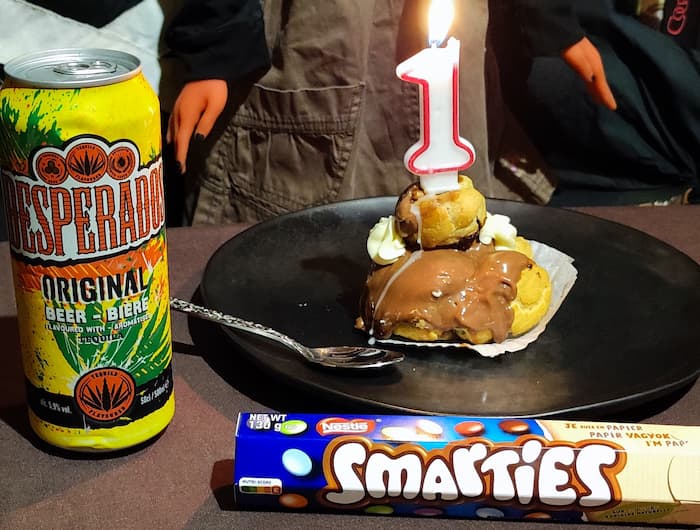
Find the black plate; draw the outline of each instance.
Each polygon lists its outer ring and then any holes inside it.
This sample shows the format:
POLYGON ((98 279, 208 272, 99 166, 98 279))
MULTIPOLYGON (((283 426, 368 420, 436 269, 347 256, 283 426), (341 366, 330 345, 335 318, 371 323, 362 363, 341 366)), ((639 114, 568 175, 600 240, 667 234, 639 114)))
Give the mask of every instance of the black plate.
MULTIPOLYGON (((639 231, 577 212, 492 199, 488 204, 489 212, 509 215, 523 236, 544 242, 574 257, 579 279, 544 333, 523 351, 489 359, 463 349, 433 349, 401 348, 408 358, 390 370, 360 374, 316 368, 268 342, 226 329, 226 334, 263 368, 328 399, 363 410, 363 405, 386 411, 487 416, 564 416, 584 413, 590 418, 636 406, 666 394, 692 381, 700 371, 700 358, 696 354, 700 338, 700 266, 680 251, 639 231)), ((358 301, 369 264, 365 246, 368 231, 380 217, 392 213, 395 202, 393 196, 343 202, 301 211, 258 224, 223 244, 208 261, 201 286, 202 298, 207 306, 273 327, 310 346, 366 344, 366 336, 353 328, 358 301)))

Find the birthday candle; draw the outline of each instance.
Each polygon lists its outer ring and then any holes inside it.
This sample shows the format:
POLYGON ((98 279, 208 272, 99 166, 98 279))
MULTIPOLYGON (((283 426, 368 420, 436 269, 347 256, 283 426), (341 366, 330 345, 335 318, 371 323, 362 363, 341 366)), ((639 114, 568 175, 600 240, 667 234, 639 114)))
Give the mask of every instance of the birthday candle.
POLYGON ((475 157, 474 149, 470 142, 459 135, 459 65, 460 41, 451 37, 444 48, 439 46, 444 40, 453 17, 452 0, 432 0, 430 12, 429 46, 397 66, 396 73, 400 79, 419 85, 420 99, 420 139, 406 151, 404 162, 408 170, 419 177, 421 186, 427 193, 438 193, 458 188, 458 171, 467 168, 473 164, 475 157))

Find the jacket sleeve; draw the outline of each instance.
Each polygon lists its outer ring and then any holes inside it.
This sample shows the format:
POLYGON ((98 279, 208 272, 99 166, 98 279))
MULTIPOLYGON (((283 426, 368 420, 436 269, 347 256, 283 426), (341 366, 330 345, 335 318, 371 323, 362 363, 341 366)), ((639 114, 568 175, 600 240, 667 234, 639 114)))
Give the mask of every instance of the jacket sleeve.
POLYGON ((166 30, 165 41, 170 50, 182 58, 188 67, 187 81, 206 79, 236 80, 258 71, 265 71, 271 66, 265 36, 264 23, 260 0, 186 0, 183 6, 166 30))
POLYGON ((514 0, 522 26, 522 32, 532 56, 553 56, 557 55, 570 46, 582 39, 585 35, 580 25, 574 9, 575 2, 571 0, 514 0))

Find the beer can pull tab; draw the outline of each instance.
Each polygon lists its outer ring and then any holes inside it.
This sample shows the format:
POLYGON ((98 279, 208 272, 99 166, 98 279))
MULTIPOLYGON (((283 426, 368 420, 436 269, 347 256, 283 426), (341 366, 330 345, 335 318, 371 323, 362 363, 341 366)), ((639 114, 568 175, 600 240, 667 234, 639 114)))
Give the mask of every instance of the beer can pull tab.
POLYGON ((117 68, 117 64, 101 60, 94 60, 92 61, 72 61, 56 65, 53 69, 54 72, 65 75, 92 75, 110 73, 116 72, 117 68))

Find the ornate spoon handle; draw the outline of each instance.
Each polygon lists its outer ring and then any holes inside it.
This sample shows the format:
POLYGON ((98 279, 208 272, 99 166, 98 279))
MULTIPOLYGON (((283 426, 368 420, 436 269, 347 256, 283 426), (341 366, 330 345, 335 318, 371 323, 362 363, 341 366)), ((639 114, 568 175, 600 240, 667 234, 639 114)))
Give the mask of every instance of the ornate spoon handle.
POLYGON ((177 298, 171 298, 170 303, 171 308, 181 312, 193 314, 199 317, 216 323, 221 324, 243 331, 268 338, 281 343, 303 354, 303 347, 293 339, 282 333, 257 323, 252 322, 197 305, 177 298))

